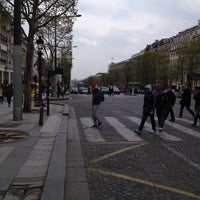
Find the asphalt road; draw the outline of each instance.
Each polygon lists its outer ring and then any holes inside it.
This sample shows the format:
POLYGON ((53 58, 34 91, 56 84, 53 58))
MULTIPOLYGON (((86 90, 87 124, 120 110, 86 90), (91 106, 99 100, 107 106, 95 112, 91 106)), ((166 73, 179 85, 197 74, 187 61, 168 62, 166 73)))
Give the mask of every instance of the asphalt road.
MULTIPOLYGON (((192 127, 192 118, 189 113, 184 109, 183 119, 177 118, 175 123, 166 121, 163 132, 158 132, 155 134, 151 134, 150 122, 148 120, 141 136, 136 135, 134 131, 138 126, 142 115, 143 95, 134 96, 116 95, 112 97, 107 96, 99 111, 99 115, 103 122, 103 126, 99 128, 91 128, 92 123, 91 114, 91 95, 76 95, 72 95, 69 104, 75 110, 83 156, 86 176, 88 182, 90 199, 95 200, 183 200, 200 199, 200 126, 196 127, 192 127)), ((174 109, 176 118, 179 113, 178 98, 174 109)))

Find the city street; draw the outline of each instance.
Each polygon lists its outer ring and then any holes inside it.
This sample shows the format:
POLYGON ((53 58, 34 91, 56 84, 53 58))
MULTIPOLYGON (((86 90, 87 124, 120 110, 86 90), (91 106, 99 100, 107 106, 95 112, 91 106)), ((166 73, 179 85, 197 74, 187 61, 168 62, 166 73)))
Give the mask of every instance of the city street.
MULTIPOLYGON (((102 127, 98 128, 92 128, 93 123, 91 117, 91 95, 84 95, 74 94, 68 102, 70 107, 69 120, 73 115, 76 120, 83 158, 85 172, 89 190, 89 195, 91 200, 162 200, 185 200, 200 199, 200 142, 200 126, 196 127, 192 127, 192 118, 186 109, 184 111, 183 118, 176 118, 175 124, 169 121, 170 117, 166 121, 163 131, 155 134, 150 133, 151 128, 149 119, 147 120, 142 135, 135 134, 134 130, 138 128, 142 115, 143 95, 134 96, 116 95, 113 97, 105 96, 105 101, 101 103, 99 115, 103 123, 102 127)), ((176 117, 178 117, 180 104, 178 98, 174 109, 176 117)), ((73 135, 76 130, 72 128, 71 133, 73 135)))

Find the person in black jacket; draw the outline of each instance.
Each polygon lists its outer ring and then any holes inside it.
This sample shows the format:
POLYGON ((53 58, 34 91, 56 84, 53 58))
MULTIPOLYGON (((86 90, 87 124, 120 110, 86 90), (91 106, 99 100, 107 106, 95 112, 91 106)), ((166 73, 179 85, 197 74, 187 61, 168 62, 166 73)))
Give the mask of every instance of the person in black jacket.
POLYGON ((145 123, 148 117, 150 117, 150 119, 152 127, 152 133, 155 133, 156 131, 156 126, 154 117, 155 103, 155 97, 153 93, 152 92, 152 86, 150 85, 146 85, 145 88, 144 102, 143 109, 143 115, 141 121, 141 122, 138 129, 135 130, 136 133, 141 134, 145 123))
POLYGON ((161 132, 164 126, 164 123, 166 119, 168 113, 169 107, 169 95, 168 97, 167 92, 164 87, 160 86, 162 87, 157 88, 157 92, 158 94, 156 96, 156 112, 158 119, 159 131, 161 132))
POLYGON ((167 118, 169 114, 171 115, 171 119, 168 121, 175 122, 175 117, 173 109, 174 106, 176 101, 176 97, 174 93, 171 88, 172 87, 168 87, 167 90, 167 94, 169 103, 168 112, 166 118, 167 118))
POLYGON ((200 87, 196 87, 194 93, 195 106, 195 110, 194 123, 191 125, 196 126, 197 124, 198 117, 200 120, 200 87))
POLYGON ((190 107, 191 103, 191 93, 189 89, 187 84, 186 84, 184 85, 183 86, 183 92, 182 97, 180 101, 181 106, 180 108, 179 117, 182 118, 183 114, 184 107, 186 107, 186 108, 193 117, 194 117, 194 113, 190 107))
POLYGON ((96 83, 92 83, 91 87, 92 89, 92 116, 94 123, 95 124, 91 127, 99 127, 103 124, 102 123, 97 115, 99 109, 100 103, 100 90, 98 88, 96 83))

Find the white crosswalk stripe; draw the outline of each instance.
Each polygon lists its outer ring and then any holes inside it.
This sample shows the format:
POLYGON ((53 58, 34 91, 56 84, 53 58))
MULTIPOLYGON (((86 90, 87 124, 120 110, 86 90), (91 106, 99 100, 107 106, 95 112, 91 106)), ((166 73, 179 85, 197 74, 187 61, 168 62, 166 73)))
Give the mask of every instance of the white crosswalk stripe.
POLYGON ((87 141, 90 142, 103 142, 106 141, 102 138, 100 133, 98 129, 96 128, 94 128, 92 127, 93 123, 91 118, 87 117, 83 118, 80 119, 82 124, 83 124, 84 131, 86 136, 87 141))
POLYGON ((178 130, 190 135, 195 137, 200 138, 200 133, 184 126, 176 123, 170 122, 166 120, 166 122, 165 123, 170 126, 178 130))
POLYGON ((115 118, 113 117, 106 117, 104 118, 108 121, 110 125, 114 127, 117 132, 122 136, 129 141, 143 141, 143 139, 139 137, 139 136, 129 129, 125 127, 125 125, 123 124, 115 118))
MULTIPOLYGON (((107 122, 113 127, 120 136, 124 137, 127 141, 136 142, 143 141, 143 140, 139 135, 135 134, 133 130, 128 129, 125 125, 116 118, 114 117, 104 117, 107 122)), ((82 117, 84 118, 80 118, 86 137, 87 141, 90 142, 105 142, 105 139, 101 136, 100 129, 92 127, 93 123, 92 119, 89 117, 82 117)), ((178 123, 177 121, 182 121, 188 124, 191 124, 192 120, 190 120, 182 118, 177 118, 177 120, 175 123, 167 121, 166 119, 165 123, 166 125, 171 127, 184 133, 188 134, 197 138, 200 138, 200 134, 199 134, 198 130, 195 130, 179 124, 178 123)), ((168 132, 166 127, 165 131, 160 132, 156 131, 155 135, 158 136, 167 141, 172 141, 176 142, 178 141, 182 141, 184 140, 179 137, 175 136, 168 132)), ((141 118, 133 116, 124 116, 132 122, 138 125, 140 124, 141 120, 141 118)), ((151 125, 148 121, 147 123, 146 121, 144 129, 148 131, 152 130, 151 129, 151 125)))
MULTIPOLYGON (((159 136, 163 139, 169 141, 182 141, 182 139, 180 138, 167 133, 168 132, 163 131, 158 133, 157 132, 155 133, 158 137, 159 136)), ((127 116, 128 119, 135 123, 139 125, 141 121, 141 119, 137 117, 129 117, 127 116)), ((151 130, 151 124, 147 122, 146 121, 144 129, 149 130, 147 131, 151 130)))

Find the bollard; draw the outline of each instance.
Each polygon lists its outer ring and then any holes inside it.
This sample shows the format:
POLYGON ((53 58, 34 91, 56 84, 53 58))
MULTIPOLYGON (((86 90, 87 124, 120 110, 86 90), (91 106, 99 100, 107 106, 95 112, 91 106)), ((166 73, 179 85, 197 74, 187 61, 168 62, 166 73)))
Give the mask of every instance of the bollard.
POLYGON ((44 109, 43 105, 41 105, 40 110, 39 120, 39 124, 40 126, 43 125, 43 115, 44 109))
POLYGON ((49 96, 47 96, 47 114, 49 117, 49 96))

